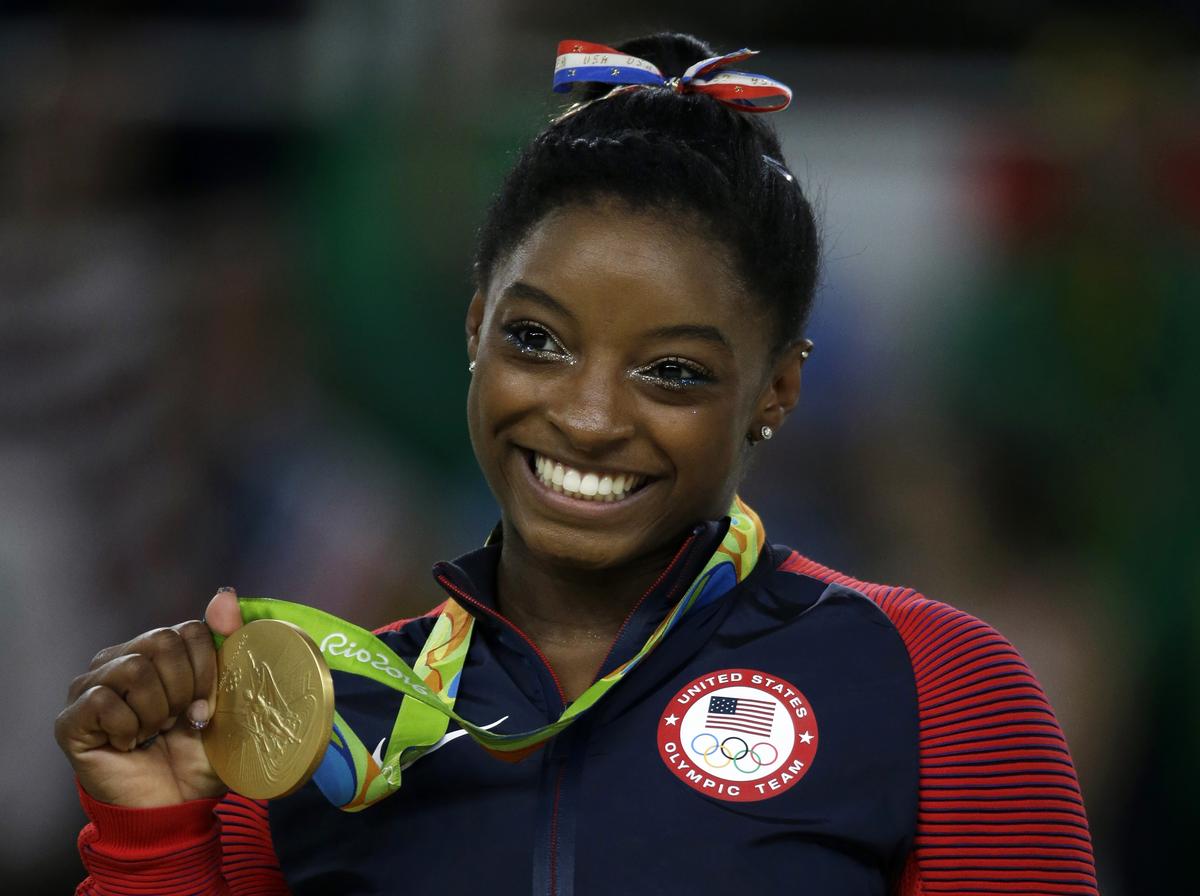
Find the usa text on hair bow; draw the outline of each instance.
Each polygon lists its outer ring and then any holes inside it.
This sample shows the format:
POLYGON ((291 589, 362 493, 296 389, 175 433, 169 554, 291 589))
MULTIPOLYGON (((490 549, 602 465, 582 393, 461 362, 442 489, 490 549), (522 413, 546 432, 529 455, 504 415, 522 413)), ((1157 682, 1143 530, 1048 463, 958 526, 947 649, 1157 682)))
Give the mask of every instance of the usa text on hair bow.
POLYGON ((703 60, 692 65, 677 79, 666 79, 659 68, 648 61, 599 44, 575 40, 566 40, 559 43, 553 83, 554 92, 568 92, 576 82, 599 82, 632 87, 643 86, 659 86, 670 87, 681 93, 702 93, 743 112, 773 112, 782 110, 790 103, 792 94, 787 86, 771 78, 733 70, 722 71, 725 67, 756 55, 757 51, 745 49, 703 60))

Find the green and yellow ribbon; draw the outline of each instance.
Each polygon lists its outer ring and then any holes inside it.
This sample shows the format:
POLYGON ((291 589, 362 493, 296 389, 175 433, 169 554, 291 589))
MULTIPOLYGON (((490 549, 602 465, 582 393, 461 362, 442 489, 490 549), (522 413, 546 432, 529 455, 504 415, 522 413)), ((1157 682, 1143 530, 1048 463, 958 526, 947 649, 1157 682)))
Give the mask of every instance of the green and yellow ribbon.
POLYGON ((721 597, 750 574, 758 560, 765 534, 758 516, 736 496, 729 512, 731 523, 719 547, 665 618, 633 657, 600 678, 566 708, 556 722, 530 731, 503 733, 481 727, 455 713, 454 706, 475 620, 457 600, 447 600, 412 668, 381 639, 365 629, 310 606, 265 598, 240 598, 243 620, 278 619, 294 623, 312 637, 332 670, 364 677, 404 694, 385 753, 371 752, 336 710, 328 750, 313 780, 331 802, 346 811, 360 811, 400 788, 402 771, 441 740, 453 720, 485 749, 499 757, 515 762, 573 723, 643 661, 688 613, 721 597))

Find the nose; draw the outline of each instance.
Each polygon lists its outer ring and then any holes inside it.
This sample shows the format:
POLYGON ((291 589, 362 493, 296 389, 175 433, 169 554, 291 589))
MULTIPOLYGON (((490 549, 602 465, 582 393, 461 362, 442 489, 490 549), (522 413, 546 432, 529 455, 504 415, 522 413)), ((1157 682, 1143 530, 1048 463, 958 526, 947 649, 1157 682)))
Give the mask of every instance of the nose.
POLYGON ((630 438, 635 430, 632 409, 632 397, 626 393, 627 382, 623 371, 608 365, 580 362, 571 375, 562 378, 548 398, 547 413, 549 421, 566 439, 575 451, 597 455, 630 438))

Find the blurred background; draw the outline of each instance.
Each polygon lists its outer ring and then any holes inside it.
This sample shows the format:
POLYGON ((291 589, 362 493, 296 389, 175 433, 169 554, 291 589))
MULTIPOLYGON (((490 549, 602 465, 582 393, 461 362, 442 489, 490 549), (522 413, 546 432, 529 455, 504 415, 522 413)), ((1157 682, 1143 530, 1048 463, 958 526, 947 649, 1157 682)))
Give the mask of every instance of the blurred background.
POLYGON ((311 602, 372 626, 439 603, 428 566, 480 544, 496 514, 468 447, 463 411, 467 377, 462 331, 473 237, 482 210, 517 150, 558 106, 548 90, 557 40, 572 37, 610 43, 654 29, 691 30, 726 51, 746 44, 765 51, 754 67, 794 87, 793 107, 776 117, 791 165, 821 211, 825 256, 802 404, 743 489, 774 539, 864 579, 911 585, 991 621, 1022 650, 1050 694, 1072 746, 1092 824, 1104 893, 1167 893, 1190 858, 1200 744, 1200 20, 1193 2, 1123 4, 967 1, 949 5, 741 3, 610 1, 584 12, 547 0, 279 0, 37 3, 0 1, 0 610, 4 718, 0 877, 12 893, 66 893, 83 876, 73 842, 83 817, 50 730, 68 684, 100 647, 199 614, 217 586, 311 602))

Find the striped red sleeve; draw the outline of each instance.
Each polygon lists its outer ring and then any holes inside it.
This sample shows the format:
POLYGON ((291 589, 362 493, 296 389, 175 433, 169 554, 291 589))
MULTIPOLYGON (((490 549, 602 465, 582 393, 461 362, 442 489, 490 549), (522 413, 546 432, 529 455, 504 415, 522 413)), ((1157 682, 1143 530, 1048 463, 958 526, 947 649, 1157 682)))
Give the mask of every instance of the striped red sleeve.
POLYGON ((121 896, 152 893, 161 896, 287 896, 288 892, 272 847, 265 804, 232 794, 221 800, 197 800, 174 806, 151 809, 130 809, 96 801, 80 789, 81 802, 90 820, 79 836, 79 852, 89 876, 77 887, 76 896, 121 896))
POLYGON ((916 680, 919 720, 920 780, 915 843, 901 882, 900 896, 931 896, 935 894, 1023 894, 1027 896, 1074 896, 1098 893, 1090 837, 1082 797, 1064 736, 1039 683, 1015 649, 991 627, 968 614, 906 589, 860 582, 793 552, 779 569, 856 589, 875 601, 895 625, 909 652, 916 680))
POLYGON ((234 896, 286 896, 289 892, 274 850, 265 801, 254 800, 231 792, 214 809, 220 822, 222 855, 222 874, 234 896))

